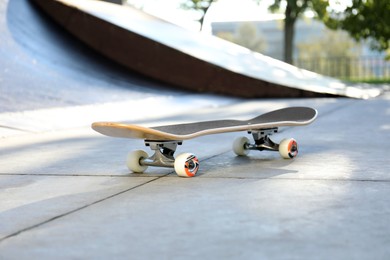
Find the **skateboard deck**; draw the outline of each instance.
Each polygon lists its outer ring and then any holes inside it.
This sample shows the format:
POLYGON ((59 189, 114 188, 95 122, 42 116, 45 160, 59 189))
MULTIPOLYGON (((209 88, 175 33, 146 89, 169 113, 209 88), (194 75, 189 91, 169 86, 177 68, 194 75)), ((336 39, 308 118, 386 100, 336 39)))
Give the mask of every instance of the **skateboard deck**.
POLYGON ((181 145, 183 141, 201 136, 212 134, 218 134, 232 132, 245 131, 251 134, 255 142, 251 144, 248 138, 244 137, 236 139, 233 144, 233 151, 240 156, 247 155, 250 150, 260 150, 278 151, 283 158, 294 158, 298 152, 298 146, 296 141, 292 138, 283 140, 278 144, 273 142, 269 136, 277 132, 279 127, 286 126, 300 126, 312 123, 317 118, 317 110, 307 107, 290 107, 269 112, 258 116, 248 120, 224 120, 204 121, 191 123, 148 127, 138 125, 109 122, 96 122, 92 124, 92 128, 96 131, 107 136, 123 138, 143 139, 146 145, 156 152, 150 158, 147 153, 141 150, 134 151, 128 155, 127 165, 130 170, 134 172, 144 172, 148 166, 169 167, 173 167, 179 176, 188 177, 193 177, 197 173, 199 166, 199 161, 195 155, 188 153, 180 155, 175 159, 173 155, 178 145, 181 145))
POLYGON ((306 107, 291 107, 273 111, 256 117, 249 120, 223 120, 196 122, 192 123, 160 126, 152 127, 146 127, 138 125, 109 122, 96 122, 92 124, 92 128, 96 131, 102 134, 113 137, 140 139, 151 140, 186 140, 205 135, 241 131, 247 131, 259 129, 264 129, 285 126, 297 126, 310 124, 317 117, 317 110, 306 107))

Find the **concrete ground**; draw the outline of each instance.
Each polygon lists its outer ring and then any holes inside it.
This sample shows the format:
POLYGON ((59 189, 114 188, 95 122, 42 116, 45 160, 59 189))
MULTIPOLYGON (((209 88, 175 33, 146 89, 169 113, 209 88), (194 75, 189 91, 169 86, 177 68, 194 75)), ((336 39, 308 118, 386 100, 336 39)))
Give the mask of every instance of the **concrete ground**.
POLYGON ((46 18, 27 0, 14 1, 4 0, 0 2, 0 259, 243 259, 390 259, 390 253, 390 170, 387 150, 390 143, 390 91, 375 99, 366 100, 344 99, 311 99, 245 100, 188 93, 124 70, 82 45, 46 18), (179 178, 171 169, 149 168, 145 174, 131 174, 125 165, 127 151, 146 148, 141 140, 114 139, 95 133, 89 126, 94 121, 121 121, 152 125, 230 118, 246 119, 274 109, 297 105, 311 106, 318 109, 319 117, 313 124, 303 127, 285 128, 273 139, 278 141, 285 137, 296 137, 300 146, 298 158, 284 161, 276 152, 253 152, 247 157, 236 157, 231 150, 233 139, 246 133, 235 133, 207 136, 184 142, 177 153, 192 152, 199 156, 201 165, 199 176, 192 178, 179 178))
POLYGON ((30 111, 0 114, 0 189, 0 259, 277 259, 390 259, 390 172, 388 150, 390 142, 390 92, 378 98, 369 100, 339 99, 310 99, 246 100, 191 97, 188 105, 177 102, 171 107, 163 100, 154 100, 154 105, 162 104, 163 110, 153 118, 144 103, 137 112, 116 114, 127 104, 114 104, 103 106, 82 106, 75 108, 30 111), (134 174, 127 171, 124 160, 128 151, 145 148, 142 141, 110 138, 95 133, 88 127, 108 106, 115 120, 136 122, 148 125, 226 118, 247 118, 277 108, 297 105, 311 106, 318 109, 320 117, 310 126, 285 128, 273 138, 277 141, 285 137, 295 137, 301 148, 295 160, 282 160, 276 152, 253 152, 247 157, 236 157, 231 150, 231 144, 235 138, 246 133, 236 133, 207 136, 184 142, 177 153, 192 152, 198 155, 201 165, 199 176, 192 178, 180 178, 170 169, 149 168, 145 174, 134 174))

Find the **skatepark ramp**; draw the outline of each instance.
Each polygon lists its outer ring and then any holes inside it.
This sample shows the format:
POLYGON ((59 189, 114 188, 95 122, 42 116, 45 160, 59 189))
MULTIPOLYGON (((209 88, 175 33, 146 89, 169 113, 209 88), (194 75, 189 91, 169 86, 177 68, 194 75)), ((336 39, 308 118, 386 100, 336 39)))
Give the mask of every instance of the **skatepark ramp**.
POLYGON ((139 100, 164 93, 166 97, 183 95, 181 89, 198 93, 215 93, 248 97, 301 97, 334 95, 361 98, 369 98, 379 94, 378 90, 352 85, 333 79, 298 69, 214 37, 189 32, 177 26, 130 8, 97 1, 20 0, 16 1, 5 0, 0 2, 0 112, 7 112, 56 107, 63 107, 129 100, 139 100))
POLYGON ((179 91, 167 85, 129 70, 106 58, 81 42, 58 25, 30 0, 5 0, 0 2, 0 113, 41 109, 56 107, 69 107, 83 105, 100 104, 110 102, 122 102, 128 100, 140 101, 146 98, 167 98, 182 95, 184 91, 179 91))
POLYGON ((190 91, 215 93, 247 97, 305 97, 337 95, 358 98, 368 98, 378 95, 381 91, 360 85, 356 85, 303 70, 228 42, 213 36, 195 33, 130 7, 122 6, 99 1, 87 0, 80 1, 70 0, 34 0, 45 12, 68 31, 89 46, 105 56, 130 69, 146 76, 190 91))

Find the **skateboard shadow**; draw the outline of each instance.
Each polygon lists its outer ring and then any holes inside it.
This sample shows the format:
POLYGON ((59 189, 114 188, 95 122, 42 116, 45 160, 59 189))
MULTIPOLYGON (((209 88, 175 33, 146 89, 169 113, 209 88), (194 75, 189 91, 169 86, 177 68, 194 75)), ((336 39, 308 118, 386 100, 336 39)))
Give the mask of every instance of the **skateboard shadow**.
POLYGON ((215 177, 238 178, 260 178, 258 179, 270 178, 283 175, 294 174, 299 171, 288 169, 290 164, 294 163, 294 160, 281 159, 277 154, 269 153, 252 153, 248 156, 234 156, 231 151, 226 153, 206 159, 201 162, 201 167, 198 175, 204 177, 215 177))

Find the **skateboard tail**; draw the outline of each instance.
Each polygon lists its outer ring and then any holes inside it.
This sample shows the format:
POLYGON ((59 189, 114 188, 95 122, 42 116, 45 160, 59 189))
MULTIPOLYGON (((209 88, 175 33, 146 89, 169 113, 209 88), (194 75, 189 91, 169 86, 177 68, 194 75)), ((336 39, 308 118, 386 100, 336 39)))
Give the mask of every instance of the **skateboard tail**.
POLYGON ((177 140, 176 135, 174 135, 149 128, 140 126, 133 125, 131 130, 128 129, 128 125, 109 122, 96 122, 91 125, 93 130, 107 136, 121 138, 142 139, 157 140, 162 137, 167 140, 177 140))

